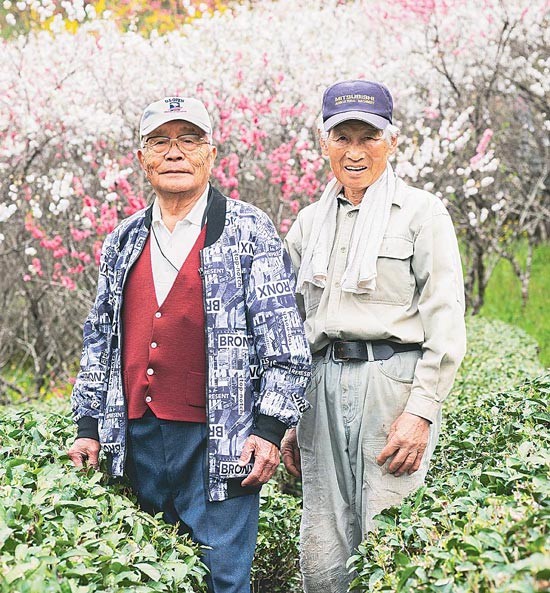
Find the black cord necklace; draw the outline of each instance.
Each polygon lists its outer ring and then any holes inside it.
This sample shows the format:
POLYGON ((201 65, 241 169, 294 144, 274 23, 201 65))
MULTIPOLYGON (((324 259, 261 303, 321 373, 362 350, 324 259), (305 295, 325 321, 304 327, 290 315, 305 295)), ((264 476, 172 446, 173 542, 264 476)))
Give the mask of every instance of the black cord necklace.
MULTIPOLYGON (((162 256, 170 265, 174 270, 179 273, 180 269, 166 256, 161 247, 157 236, 154 227, 154 223, 151 223, 151 228, 157 245, 160 252, 162 256)), ((209 210, 212 202, 213 194, 211 187, 210 189, 206 206, 204 212, 201 223, 201 231, 205 224, 206 224, 207 216, 209 210)))
POLYGON ((157 244, 159 250, 163 258, 179 273, 179 268, 166 256, 161 247, 154 228, 154 223, 150 225, 153 232, 153 235, 157 244))

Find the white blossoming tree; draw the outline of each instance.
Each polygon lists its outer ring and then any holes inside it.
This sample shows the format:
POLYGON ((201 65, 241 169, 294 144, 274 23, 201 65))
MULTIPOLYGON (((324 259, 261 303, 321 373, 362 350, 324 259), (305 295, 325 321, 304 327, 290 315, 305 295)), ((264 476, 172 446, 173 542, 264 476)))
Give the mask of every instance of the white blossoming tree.
POLYGON ((548 91, 550 84, 548 17, 545 0, 459 0, 316 2, 282 0, 238 5, 222 13, 207 14, 164 34, 122 30, 106 15, 97 15, 89 3, 72 3, 71 14, 54 13, 49 2, 3 3, 4 31, 13 32, 29 5, 48 22, 48 29, 9 35, 1 42, 0 101, 0 257, 2 320, 0 327, 0 368, 9 362, 32 365, 39 392, 48 374, 71 373, 78 353, 82 320, 93 296, 101 241, 121 218, 146 205, 151 195, 134 158, 140 113, 148 102, 169 94, 201 96, 213 115, 219 155, 213 181, 231 198, 247 200, 266 210, 284 234, 300 208, 320 196, 329 170, 316 145, 315 128, 323 87, 339 79, 364 77, 385 82, 394 94, 396 122, 402 132, 395 168, 414 185, 437 193, 448 205, 461 238, 470 306, 479 311, 490 274, 498 258, 510 259, 527 292, 530 264, 517 259, 518 239, 531 246, 545 236, 548 211, 548 91))

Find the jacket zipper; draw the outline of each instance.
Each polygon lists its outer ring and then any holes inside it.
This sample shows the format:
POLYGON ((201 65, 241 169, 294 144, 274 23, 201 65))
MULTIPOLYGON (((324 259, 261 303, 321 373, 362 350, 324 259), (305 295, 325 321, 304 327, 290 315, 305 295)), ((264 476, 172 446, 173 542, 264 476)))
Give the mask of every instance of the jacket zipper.
MULTIPOLYGON (((126 393, 124 395, 124 384, 122 370, 122 339, 123 335, 121 321, 121 316, 124 294, 124 288, 126 280, 131 269, 135 264, 139 258, 145 246, 146 239, 141 250, 133 260, 134 261, 129 261, 129 264, 126 269, 122 281, 119 305, 117 317, 118 329, 119 334, 118 337, 120 364, 120 379, 121 389, 125 400, 126 393)), ((125 442, 124 453, 122 463, 122 470, 124 475, 127 456, 128 446, 128 424, 129 426, 127 405, 125 405, 126 409, 125 428, 125 442)))
POLYGON ((207 442, 205 460, 206 487, 209 501, 213 501, 211 494, 210 485, 209 458, 210 460, 210 428, 209 405, 209 352, 208 331, 206 297, 206 286, 204 270, 204 265, 203 250, 201 249, 199 253, 200 257, 201 265, 198 270, 202 284, 202 290, 204 317, 205 347, 206 369, 205 394, 206 420, 206 436, 207 442))

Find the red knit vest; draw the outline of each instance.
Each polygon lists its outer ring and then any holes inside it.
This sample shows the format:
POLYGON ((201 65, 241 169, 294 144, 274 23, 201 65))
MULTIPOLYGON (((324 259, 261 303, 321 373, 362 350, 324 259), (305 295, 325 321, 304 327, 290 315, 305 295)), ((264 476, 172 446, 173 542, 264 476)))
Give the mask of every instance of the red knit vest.
POLYGON ((141 255, 131 270, 125 283, 122 316, 122 365, 125 395, 127 399, 129 419, 141 418, 149 407, 159 419, 194 422, 205 422, 206 363, 205 358, 205 328, 202 282, 199 274, 200 260, 199 252, 204 245, 206 230, 205 226, 180 270, 174 283, 162 306, 158 307, 153 279, 149 236, 141 255))

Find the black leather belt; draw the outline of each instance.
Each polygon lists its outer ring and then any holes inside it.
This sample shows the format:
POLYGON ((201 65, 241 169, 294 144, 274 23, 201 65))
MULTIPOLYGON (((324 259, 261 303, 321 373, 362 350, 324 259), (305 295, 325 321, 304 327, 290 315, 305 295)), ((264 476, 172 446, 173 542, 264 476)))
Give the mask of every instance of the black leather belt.
POLYGON ((360 360, 386 360, 392 357, 394 353, 422 350, 421 344, 413 343, 403 344, 387 340, 363 341, 342 341, 336 340, 326 346, 314 354, 321 355, 326 354, 328 348, 332 345, 333 349, 333 357, 335 361, 360 360), (372 358, 369 354, 369 343, 372 347, 372 358))

